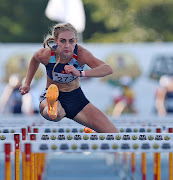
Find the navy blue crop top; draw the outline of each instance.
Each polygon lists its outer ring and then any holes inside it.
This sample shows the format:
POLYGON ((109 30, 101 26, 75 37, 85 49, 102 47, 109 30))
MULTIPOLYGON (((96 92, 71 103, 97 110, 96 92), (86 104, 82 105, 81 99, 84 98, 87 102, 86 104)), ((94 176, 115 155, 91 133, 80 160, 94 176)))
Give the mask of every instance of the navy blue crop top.
MULTIPOLYGON (((54 70, 54 71, 53 75, 52 73, 54 66, 56 63, 55 53, 52 50, 51 55, 51 57, 48 64, 46 66, 46 70, 48 77, 54 81, 55 82, 63 84, 71 82, 77 78, 79 77, 75 76, 71 75, 73 74, 66 74, 64 69, 65 65, 72 65, 78 70, 83 70, 84 66, 85 65, 81 66, 79 65, 77 59, 77 50, 78 48, 77 43, 74 50, 74 52, 73 56, 69 63, 64 64, 60 63, 58 63, 54 70)), ((55 49, 59 46, 57 45, 56 45, 51 48, 55 49)))

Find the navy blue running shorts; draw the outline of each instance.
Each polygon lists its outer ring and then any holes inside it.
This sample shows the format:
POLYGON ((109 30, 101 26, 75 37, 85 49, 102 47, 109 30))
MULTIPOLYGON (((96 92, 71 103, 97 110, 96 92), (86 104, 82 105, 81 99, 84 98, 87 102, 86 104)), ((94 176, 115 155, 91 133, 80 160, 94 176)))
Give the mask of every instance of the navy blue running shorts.
MULTIPOLYGON (((66 113, 65 117, 72 119, 89 103, 88 99, 85 96, 81 88, 81 87, 78 88, 72 91, 68 92, 63 92, 59 91, 59 95, 58 99, 60 102, 66 113)), ((46 96, 47 90, 44 90, 41 94, 39 100, 40 100, 40 104, 45 98, 46 100, 46 96)))

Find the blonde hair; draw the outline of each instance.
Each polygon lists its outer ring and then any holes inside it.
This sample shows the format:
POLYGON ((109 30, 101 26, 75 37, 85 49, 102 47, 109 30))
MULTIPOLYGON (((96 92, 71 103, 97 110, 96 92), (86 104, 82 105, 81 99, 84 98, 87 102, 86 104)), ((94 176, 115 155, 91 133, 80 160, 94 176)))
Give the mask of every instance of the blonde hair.
POLYGON ((44 40, 43 46, 45 49, 46 45, 51 49, 51 51, 55 52, 55 57, 57 62, 56 63, 53 68, 52 72, 52 76, 54 74, 54 70, 58 63, 59 63, 60 59, 60 53, 57 52, 57 49, 53 49, 49 44, 50 41, 54 41, 55 38, 59 38, 58 37, 61 32, 70 31, 74 32, 76 37, 77 37, 77 32, 75 28, 69 23, 62 23, 54 25, 51 31, 52 32, 51 34, 47 34, 47 35, 44 40))

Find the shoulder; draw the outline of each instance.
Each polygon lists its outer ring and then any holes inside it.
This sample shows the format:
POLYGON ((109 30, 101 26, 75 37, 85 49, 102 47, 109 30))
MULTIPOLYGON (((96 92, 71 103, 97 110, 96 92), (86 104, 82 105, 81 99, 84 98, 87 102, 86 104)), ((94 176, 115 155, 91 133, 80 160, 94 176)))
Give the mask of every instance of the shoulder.
POLYGON ((39 49, 36 53, 35 51, 34 57, 35 57, 37 61, 41 62, 43 64, 47 64, 51 56, 51 49, 49 48, 43 48, 39 49))
POLYGON ((89 65, 89 67, 96 67, 102 64, 104 64, 104 62, 94 56, 91 52, 80 45, 78 45, 78 61, 80 61, 80 63, 89 65))
POLYGON ((85 63, 86 63, 90 60, 95 60, 96 59, 91 52, 80 45, 78 45, 78 53, 77 51, 78 55, 78 59, 85 63))
POLYGON ((84 57, 86 56, 84 55, 90 55, 88 54, 92 55, 91 52, 90 52, 86 49, 80 45, 77 45, 78 50, 77 48, 78 54, 78 56, 83 58, 84 57))

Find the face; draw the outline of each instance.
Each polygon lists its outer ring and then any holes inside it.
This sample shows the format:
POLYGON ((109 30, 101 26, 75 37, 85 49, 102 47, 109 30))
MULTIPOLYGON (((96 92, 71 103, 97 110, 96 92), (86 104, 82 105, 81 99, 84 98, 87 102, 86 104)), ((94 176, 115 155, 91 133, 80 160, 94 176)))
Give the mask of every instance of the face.
POLYGON ((58 49, 60 52, 61 57, 67 58, 71 58, 71 57, 73 54, 73 52, 75 48, 76 42, 77 44, 77 39, 74 32, 72 31, 64 31, 66 32, 61 32, 58 37, 58 38, 55 39, 55 43, 58 44, 58 49))

